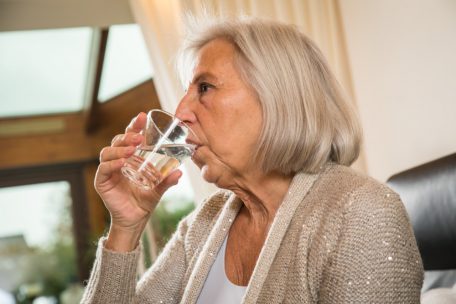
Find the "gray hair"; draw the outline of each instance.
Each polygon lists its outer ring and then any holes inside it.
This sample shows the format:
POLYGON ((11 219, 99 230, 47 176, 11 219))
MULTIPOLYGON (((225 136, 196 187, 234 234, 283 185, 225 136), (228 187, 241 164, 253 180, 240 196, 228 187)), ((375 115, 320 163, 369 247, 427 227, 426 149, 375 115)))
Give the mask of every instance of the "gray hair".
POLYGON ((234 20, 209 20, 193 19, 193 23, 187 25, 188 32, 182 48, 178 54, 177 69, 184 86, 188 86, 198 51, 207 43, 216 39, 224 39, 234 45, 236 52, 236 65, 244 81, 251 86, 258 96, 263 115, 263 127, 253 159, 258 161, 264 172, 276 171, 285 174, 293 174, 300 171, 312 173, 319 171, 324 164, 331 161, 347 166, 353 163, 359 155, 362 134, 360 125, 355 113, 318 47, 305 35, 297 30, 294 26, 253 18, 243 18, 234 20))

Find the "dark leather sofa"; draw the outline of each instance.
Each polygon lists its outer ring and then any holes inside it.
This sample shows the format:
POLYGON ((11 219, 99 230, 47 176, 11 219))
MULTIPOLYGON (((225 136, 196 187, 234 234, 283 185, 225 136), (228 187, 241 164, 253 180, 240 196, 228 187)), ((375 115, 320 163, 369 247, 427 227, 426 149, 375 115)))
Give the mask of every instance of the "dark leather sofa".
POLYGON ((387 184, 400 195, 411 220, 426 272, 423 291, 439 287, 452 287, 456 282, 456 153, 451 155, 435 160, 399 173, 388 179, 387 184))

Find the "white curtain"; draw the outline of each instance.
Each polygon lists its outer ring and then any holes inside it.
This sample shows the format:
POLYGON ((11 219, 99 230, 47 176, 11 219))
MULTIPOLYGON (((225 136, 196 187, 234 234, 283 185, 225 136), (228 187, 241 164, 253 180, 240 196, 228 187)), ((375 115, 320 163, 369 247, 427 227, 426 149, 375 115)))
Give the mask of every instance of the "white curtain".
MULTIPOLYGON (((162 107, 173 113, 183 93, 183 89, 175 73, 173 62, 176 51, 179 47, 183 32, 181 18, 187 11, 197 16, 203 13, 204 8, 221 16, 250 15, 295 24, 303 32, 312 38, 323 51, 342 85, 355 103, 341 19, 339 9, 338 0, 208 0, 130 0, 132 10, 135 19, 142 29, 151 58, 155 73, 154 79, 162 107)), ((214 187, 204 182, 200 176, 198 169, 194 165, 186 166, 196 195, 195 199, 197 203, 216 189, 214 187)), ((366 172, 363 152, 358 160, 354 165, 355 169, 366 172)))

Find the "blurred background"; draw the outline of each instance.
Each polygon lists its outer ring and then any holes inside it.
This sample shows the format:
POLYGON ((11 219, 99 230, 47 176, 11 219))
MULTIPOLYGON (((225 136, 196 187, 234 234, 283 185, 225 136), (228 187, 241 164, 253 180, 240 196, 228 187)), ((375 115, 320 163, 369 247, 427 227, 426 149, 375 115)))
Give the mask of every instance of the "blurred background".
MULTIPOLYGON (((456 151, 456 56, 456 0, 229 0, 212 1, 168 0, 0 0, 0 303, 79 303, 83 282, 88 279, 98 238, 106 231, 110 220, 92 185, 100 149, 109 144, 113 136, 121 132, 138 112, 158 108, 173 112, 183 92, 173 69, 173 58, 184 33, 181 15, 189 13, 199 16, 205 9, 222 16, 251 15, 295 24, 319 45, 357 109, 364 129, 363 153, 354 168, 384 182, 395 173, 456 151)), ((174 229, 177 222, 215 188, 202 181, 196 166, 187 162, 180 184, 167 193, 151 220, 144 234, 144 254, 139 266, 141 271, 151 264, 174 229)))

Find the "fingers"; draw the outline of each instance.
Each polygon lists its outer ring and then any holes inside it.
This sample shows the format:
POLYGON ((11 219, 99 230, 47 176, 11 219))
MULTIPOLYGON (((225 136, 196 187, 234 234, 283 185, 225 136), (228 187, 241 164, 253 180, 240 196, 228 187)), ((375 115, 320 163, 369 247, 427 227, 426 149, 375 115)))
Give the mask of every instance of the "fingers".
POLYGON ((143 137, 141 134, 135 133, 127 133, 125 134, 120 134, 115 136, 112 141, 111 144, 112 147, 133 146, 137 146, 138 145, 142 142, 143 137))
POLYGON ((147 121, 147 116, 144 112, 140 112, 135 118, 134 117, 128 126, 127 127, 125 132, 127 133, 131 132, 135 133, 139 133, 145 126, 147 121))
POLYGON ((130 123, 127 127, 125 131, 126 134, 119 134, 113 137, 111 142, 111 146, 118 146, 137 145, 141 142, 142 138, 142 134, 139 134, 143 129, 147 121, 147 115, 141 111, 136 117, 132 119, 130 123))
POLYGON ((154 188, 155 192, 160 196, 161 196, 171 187, 177 184, 179 180, 182 175, 182 171, 177 169, 172 172, 160 183, 154 188))
POLYGON ((126 147, 106 147, 101 150, 99 159, 100 163, 115 160, 121 158, 127 158, 131 156, 132 156, 135 151, 136 148, 133 146, 128 146, 126 147))
POLYGON ((121 158, 110 161, 102 162, 98 167, 98 169, 96 175, 95 182, 101 184, 107 180, 111 177, 113 173, 117 173, 124 164, 125 162, 125 158, 121 158))
MULTIPOLYGON (((129 125, 126 129, 126 134, 119 134, 114 137, 111 142, 111 147, 115 147, 136 146, 142 142, 143 136, 139 133, 143 128, 147 120, 147 117, 145 113, 141 112, 131 121, 129 125)), ((126 157, 131 156, 134 150, 128 149, 114 150, 107 147, 101 151, 100 156, 100 161, 107 161, 115 159, 121 157, 126 157)))

